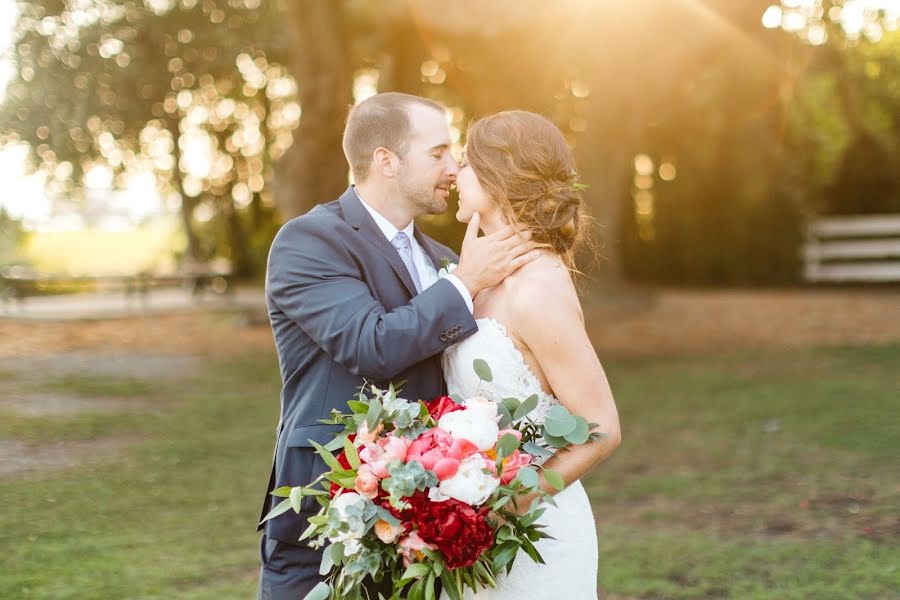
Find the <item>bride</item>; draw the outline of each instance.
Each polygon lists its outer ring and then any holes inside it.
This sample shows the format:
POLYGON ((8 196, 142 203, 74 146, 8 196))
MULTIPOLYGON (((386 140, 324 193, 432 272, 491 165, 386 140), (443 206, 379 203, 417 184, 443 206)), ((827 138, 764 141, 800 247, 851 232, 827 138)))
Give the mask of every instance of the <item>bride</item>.
MULTIPOLYGON (((606 437, 599 443, 580 445, 549 459, 544 466, 560 473, 567 486, 554 497, 557 507, 548 506, 541 520, 552 539, 541 539, 536 546, 546 564, 537 564, 520 550, 509 577, 502 573, 495 589, 466 593, 466 600, 512 600, 554 598, 581 600, 596 597, 598 556, 595 521, 580 478, 612 453, 621 440, 617 410, 605 375, 585 330, 583 316, 571 275, 575 250, 581 240, 586 220, 576 178, 572 152, 558 128, 546 118, 528 111, 505 111, 477 121, 468 129, 466 155, 456 181, 459 194, 458 220, 469 223, 468 237, 476 236, 479 228, 487 235, 510 224, 531 232, 532 239, 541 245, 540 256, 494 287, 480 291, 473 299, 478 332, 444 352, 443 361, 449 392, 466 398, 486 393, 493 398, 539 396, 540 404, 531 416, 538 421, 557 403, 597 424, 606 437), (485 359, 492 367, 494 378, 490 383, 481 382, 471 367, 475 358, 485 359)), ((542 479, 541 486, 549 492, 556 491, 542 479)), ((531 502, 519 503, 524 510, 531 502)))

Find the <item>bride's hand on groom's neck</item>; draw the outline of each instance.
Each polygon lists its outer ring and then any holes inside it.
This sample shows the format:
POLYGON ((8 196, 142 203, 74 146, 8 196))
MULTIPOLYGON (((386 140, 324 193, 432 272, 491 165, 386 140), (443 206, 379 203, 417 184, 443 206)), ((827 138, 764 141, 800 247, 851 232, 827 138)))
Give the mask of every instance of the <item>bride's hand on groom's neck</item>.
POLYGON ((531 232, 517 232, 513 226, 507 226, 487 235, 479 237, 480 214, 474 213, 468 225, 461 251, 459 266, 452 272, 467 288, 473 298, 482 290, 497 285, 514 272, 538 257, 539 253, 534 250, 538 245, 531 240, 531 232))

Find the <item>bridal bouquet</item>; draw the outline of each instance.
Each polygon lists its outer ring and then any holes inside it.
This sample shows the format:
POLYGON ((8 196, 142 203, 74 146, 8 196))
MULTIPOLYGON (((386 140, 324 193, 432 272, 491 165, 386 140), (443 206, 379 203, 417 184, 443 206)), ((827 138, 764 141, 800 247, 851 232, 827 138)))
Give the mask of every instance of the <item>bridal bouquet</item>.
MULTIPOLYGON (((328 578, 307 595, 306 600, 363 599, 361 583, 367 575, 377 582, 389 576, 393 592, 390 600, 435 600, 435 584, 439 579, 451 600, 461 600, 465 586, 475 590, 494 586, 497 573, 510 569, 520 548, 537 562, 544 563, 533 543, 546 536, 537 522, 545 510, 541 503, 553 503, 552 496, 539 487, 539 469, 548 483, 560 491, 565 484, 558 473, 541 467, 542 460, 571 445, 597 441, 603 434, 591 431, 595 426, 561 406, 553 406, 540 424, 527 417, 538 405, 538 397, 501 399, 440 397, 427 402, 404 400, 392 384, 387 390, 367 385, 349 405, 351 415, 334 411, 328 423, 343 424, 346 429, 325 446, 311 442, 330 470, 307 486, 281 487, 270 493, 284 499, 265 517, 264 522, 293 508, 298 513, 302 496, 314 496, 322 507, 300 539, 310 539, 311 548, 325 548, 319 572, 328 578), (526 508, 523 500, 533 498, 526 508)), ((487 362, 478 359, 473 366, 481 381, 490 382, 493 376, 487 362)))

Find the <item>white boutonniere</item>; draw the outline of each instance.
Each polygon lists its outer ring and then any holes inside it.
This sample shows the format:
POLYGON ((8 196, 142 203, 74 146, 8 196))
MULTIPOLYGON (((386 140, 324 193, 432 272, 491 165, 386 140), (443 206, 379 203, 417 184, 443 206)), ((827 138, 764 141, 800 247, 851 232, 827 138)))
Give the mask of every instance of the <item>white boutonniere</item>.
POLYGON ((454 271, 458 265, 447 257, 442 257, 440 262, 441 266, 438 272, 438 278, 444 278, 454 271))

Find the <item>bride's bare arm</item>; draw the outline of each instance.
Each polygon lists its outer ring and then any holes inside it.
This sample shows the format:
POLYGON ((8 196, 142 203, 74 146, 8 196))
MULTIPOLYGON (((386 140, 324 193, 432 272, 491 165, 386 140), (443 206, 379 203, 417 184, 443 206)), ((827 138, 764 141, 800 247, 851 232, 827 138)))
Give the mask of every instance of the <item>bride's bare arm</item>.
MULTIPOLYGON (((586 332, 577 296, 566 273, 556 270, 522 279, 510 302, 511 325, 520 339, 532 353, 556 397, 571 413, 585 417, 590 423, 599 423, 599 429, 606 437, 598 443, 585 444, 560 453, 546 462, 545 466, 560 473, 567 485, 582 477, 595 466, 607 459, 620 443, 621 435, 617 410, 607 378, 586 332)), ((542 480, 542 487, 550 492, 556 491, 542 480)))

